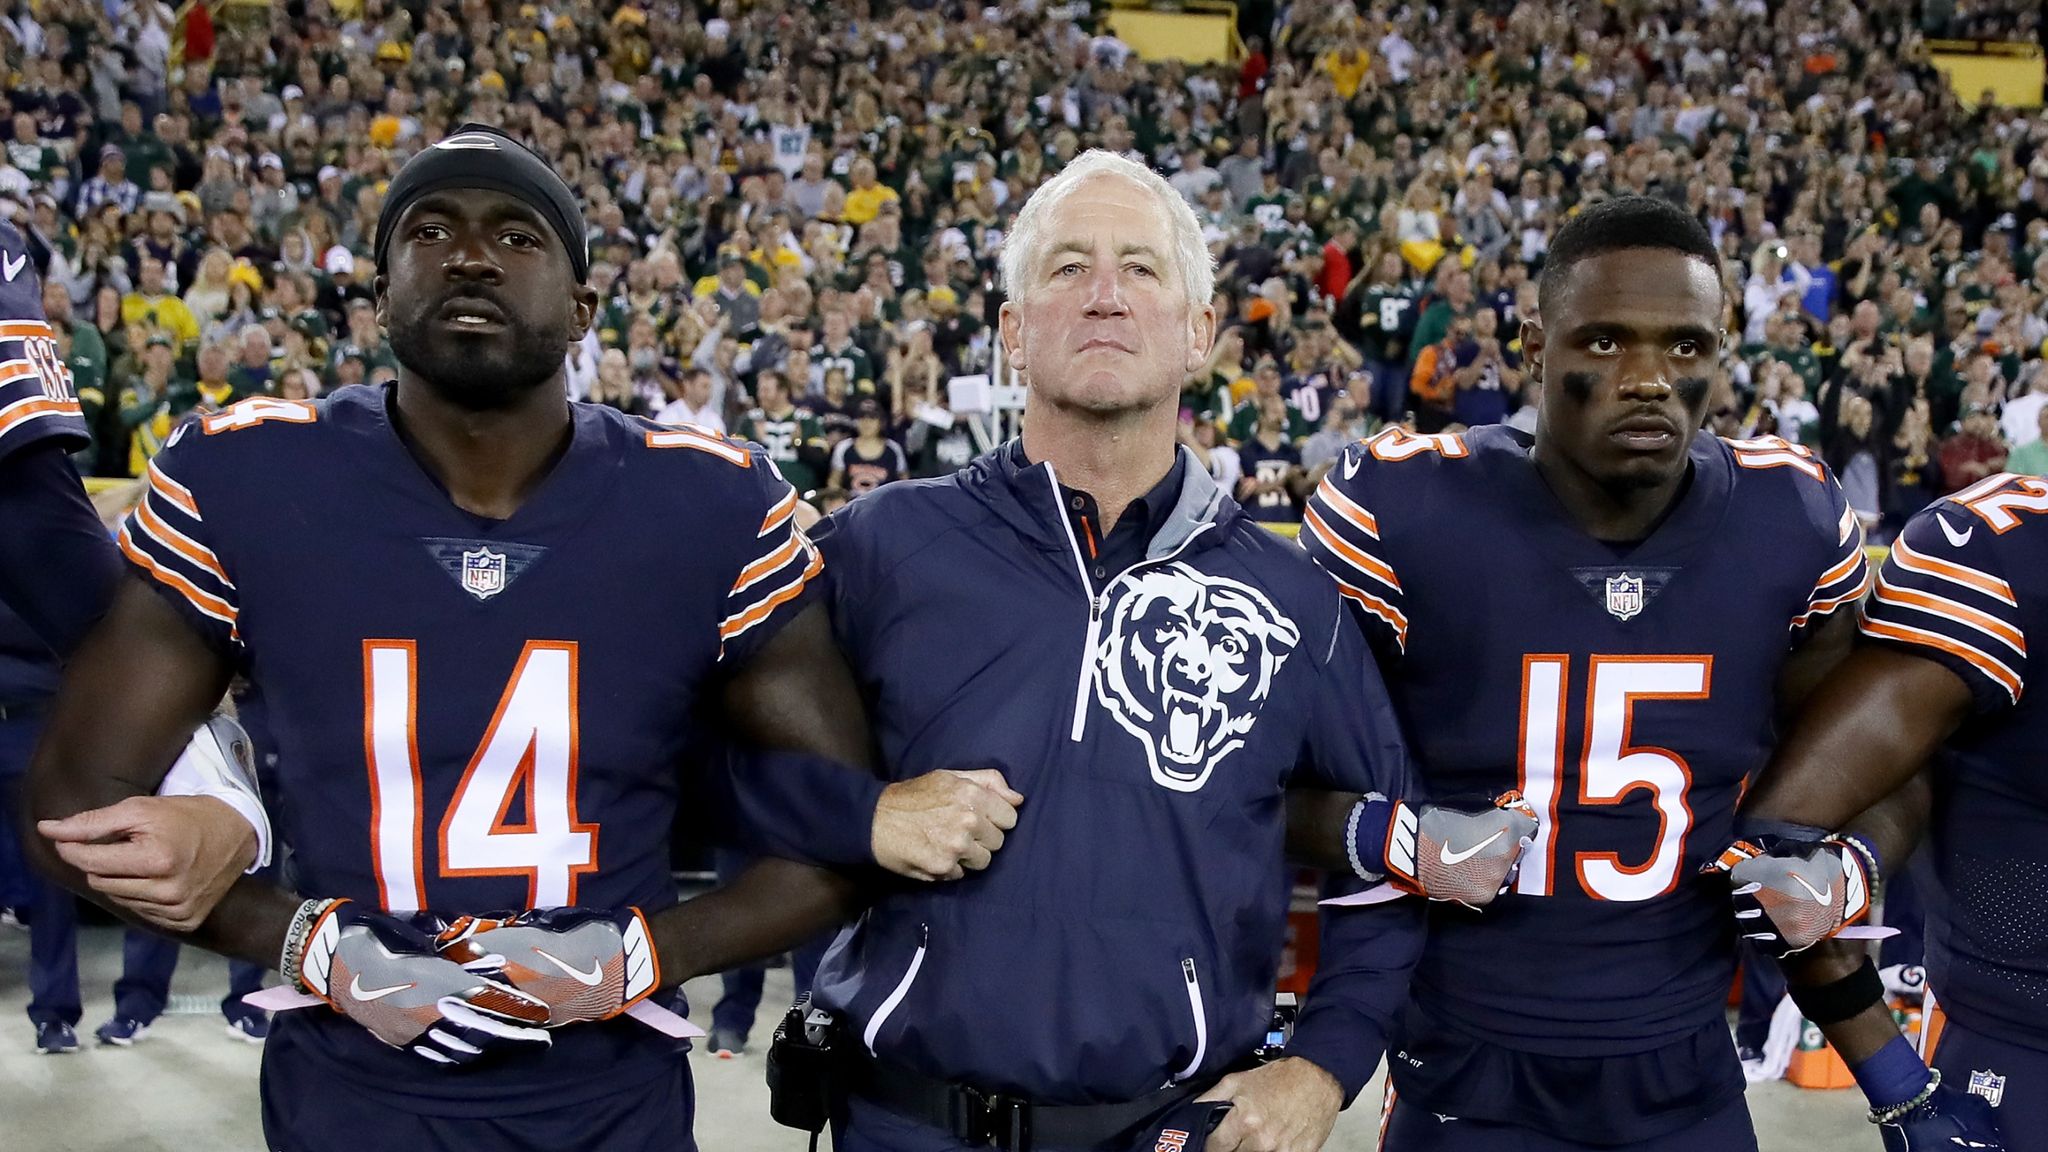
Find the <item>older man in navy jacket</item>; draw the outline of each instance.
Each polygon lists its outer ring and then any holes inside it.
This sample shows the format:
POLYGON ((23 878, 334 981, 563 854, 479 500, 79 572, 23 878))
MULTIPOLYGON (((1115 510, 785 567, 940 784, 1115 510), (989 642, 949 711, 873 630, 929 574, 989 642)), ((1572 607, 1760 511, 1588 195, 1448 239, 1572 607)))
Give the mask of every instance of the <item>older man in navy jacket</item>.
POLYGON ((1190 211, 1157 175, 1108 153, 1089 152, 1038 191, 1020 215, 1003 257, 1005 350, 1030 387, 1023 436, 951 478, 888 486, 842 511, 813 534, 825 553, 837 634, 867 696, 887 770, 898 778, 970 762, 994 766, 1025 799, 1016 825, 988 868, 952 885, 908 887, 884 896, 834 948, 819 973, 817 1000, 849 1021, 862 1049, 840 1149, 1124 1148, 1199 1094, 1233 1103, 1208 1148, 1318 1149, 1339 1110, 1372 1074, 1422 940, 1420 909, 1412 900, 1329 917, 1321 971, 1286 1059, 1246 1071, 1268 1028, 1290 876, 1283 850, 1290 784, 1404 797, 1411 773, 1385 690, 1335 588, 1294 545, 1259 528, 1174 444, 1179 383, 1204 361, 1215 332, 1210 261, 1190 211))

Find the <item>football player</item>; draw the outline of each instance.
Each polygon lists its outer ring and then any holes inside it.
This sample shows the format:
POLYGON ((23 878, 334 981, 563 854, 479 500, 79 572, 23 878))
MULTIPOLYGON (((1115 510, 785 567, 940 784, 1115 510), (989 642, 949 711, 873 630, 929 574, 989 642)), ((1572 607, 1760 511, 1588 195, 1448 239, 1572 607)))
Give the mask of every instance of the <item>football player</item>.
MULTIPOLYGON (((1890 1057, 1918 1092, 1892 1108, 1875 1110, 1889 1149, 1987 1147, 1995 1130, 2015 1152, 2048 1150, 2048 915, 2037 882, 2048 870, 2048 793, 2038 769, 2048 729, 2041 697, 2026 697, 2029 645, 2048 635, 2048 480, 2000 473, 1935 503, 1911 519, 1878 572, 1876 590, 1861 608, 1860 644, 1816 692, 1745 808, 1756 816, 1824 830, 1836 828, 1931 765, 1932 863, 1944 897, 1931 903, 1926 937, 1928 980, 1921 1055, 1934 1066, 1932 1078, 1894 1044, 1890 1057)), ((1831 888, 1841 849, 1812 843, 1778 847, 1780 886, 1759 875, 1761 909, 1773 926, 1797 924, 1806 888, 1831 888)), ((1858 972, 1842 978, 1837 995, 1875 1001, 1881 994, 1866 959, 1858 972)), ((1833 913, 1817 923, 1826 932, 1841 918, 1833 913)))
MULTIPOLYGON (((790 861, 765 861, 719 893, 678 905, 667 869, 679 754, 709 727, 841 784, 817 830, 868 840, 880 784, 863 772, 869 741, 854 687, 807 592, 820 560, 792 519, 797 496, 757 449, 691 428, 668 429, 566 399, 562 363, 595 312, 581 212, 564 181, 507 135, 471 124, 414 157, 393 181, 376 240, 378 314, 402 365, 395 384, 343 390, 317 403, 258 398, 185 426, 148 471, 148 491, 118 541, 136 571, 76 657, 32 770, 38 814, 60 818, 151 790, 176 747, 240 671, 265 695, 278 748, 282 816, 297 892, 241 878, 190 934, 196 943, 267 965, 336 1009, 283 1016, 265 1049, 262 1103, 268 1142, 297 1149, 403 1147, 691 1148, 692 1095, 681 1044, 622 1015, 685 978, 780 949, 839 921, 850 907, 850 882, 790 861), (529 909, 489 921, 458 914, 529 909)), ((986 864, 1016 799, 992 773, 942 781, 934 809, 957 787, 978 791, 937 853, 917 857, 932 876, 986 864)), ((86 878, 43 844, 39 861, 81 890, 86 878)), ((93 874, 93 889, 119 902, 129 885, 93 874)))
POLYGON ((1523 321, 1522 344, 1529 371, 1544 384, 1534 436, 1494 425, 1455 435, 1417 435, 1395 428, 1348 448, 1310 500, 1301 540, 1340 584, 1373 638, 1430 794, 1441 798, 1519 789, 1541 818, 1512 890, 1481 913, 1450 903, 1432 903, 1429 941, 1393 1044, 1383 1132, 1391 1152, 1599 1147, 1714 1152, 1756 1147, 1724 1008, 1736 957, 1726 883, 1697 873, 1732 840, 1737 797, 1770 752, 1775 721, 1847 648, 1868 576, 1860 529, 1840 487, 1812 452, 1780 440, 1724 441, 1702 432, 1726 311, 1718 257, 1698 221, 1659 199, 1624 197, 1587 208, 1558 232, 1540 283, 1540 316, 1523 321))
MULTIPOLYGON (((119 565, 69 456, 91 440, 41 303, 38 274, 21 232, 0 219, 0 872, 16 867, 14 801, 57 685, 61 658, 73 650, 103 610, 119 575, 119 565)), ((75 926, 71 894, 37 876, 1 877, 27 893, 31 935, 29 1016, 36 1030, 36 1051, 48 1054, 76 1051, 80 1001, 75 958, 75 926)))

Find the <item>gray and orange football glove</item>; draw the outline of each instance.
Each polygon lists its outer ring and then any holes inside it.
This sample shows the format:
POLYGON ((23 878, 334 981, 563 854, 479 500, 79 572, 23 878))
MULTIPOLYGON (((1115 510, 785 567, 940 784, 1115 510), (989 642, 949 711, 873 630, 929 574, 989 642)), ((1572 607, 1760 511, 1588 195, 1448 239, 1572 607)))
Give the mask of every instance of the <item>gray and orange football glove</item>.
POLYGON ((659 967, 644 915, 635 907, 616 912, 576 908, 530 910, 503 917, 463 917, 452 923, 439 939, 441 954, 472 972, 498 979, 546 1004, 548 1028, 618 1016, 655 991, 660 985, 659 967))
POLYGON ((1387 833, 1385 856, 1388 881, 1397 888, 1434 900, 1454 902, 1476 909, 1486 905, 1512 885, 1523 852, 1532 844, 1538 828, 1537 815, 1518 792, 1511 791, 1500 796, 1491 808, 1471 812, 1433 804, 1394 804, 1387 833))
POLYGON ((431 916, 404 920, 348 900, 330 901, 305 930, 291 961, 303 989, 321 998, 387 1044, 442 1065, 468 1064, 491 1050, 550 1044, 547 1003, 504 982, 472 971, 440 955, 435 932, 443 925, 431 916))
POLYGON ((1733 843, 1707 870, 1728 875, 1739 933, 1783 958, 1832 937, 1868 913, 1876 881, 1874 857, 1866 847, 1843 835, 1817 840, 1762 836, 1733 843))

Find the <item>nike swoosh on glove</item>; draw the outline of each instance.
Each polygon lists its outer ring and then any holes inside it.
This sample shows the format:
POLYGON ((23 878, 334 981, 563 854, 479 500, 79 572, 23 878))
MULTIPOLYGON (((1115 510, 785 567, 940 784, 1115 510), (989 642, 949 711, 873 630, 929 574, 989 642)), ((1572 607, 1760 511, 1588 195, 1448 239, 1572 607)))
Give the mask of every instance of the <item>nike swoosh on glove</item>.
POLYGON ((575 908, 530 910, 505 917, 462 917, 441 935, 442 954, 473 972, 489 974, 544 1002, 548 1009, 547 1027, 607 1019, 622 1013, 660 987, 660 972, 645 917, 636 907, 615 912, 575 908))
POLYGON ((1995 1113, 1986 1099, 1960 1091, 1945 1084, 1938 1084, 1928 1100, 1903 1115, 1879 1122, 1883 1148, 1888 1152, 2004 1152, 2005 1147, 1995 1113))
POLYGON ((389 1045, 406 1050, 437 1064, 462 1066, 492 1050, 552 1043, 544 1027, 550 1011, 543 1001, 504 982, 471 971, 440 955, 435 933, 444 926, 438 919, 423 916, 409 922, 344 899, 329 906, 308 932, 297 967, 303 986, 389 1045))
POLYGON ((1873 882, 1865 855, 1840 837, 1815 840, 1761 838, 1733 843, 1707 870, 1728 874, 1738 927, 1745 939, 1756 940, 1782 957, 1794 954, 1831 937, 1869 912, 1873 882))
POLYGON ((1523 852, 1531 845, 1538 828, 1536 814, 1517 791, 1500 796, 1491 809, 1467 811, 1431 804, 1412 807, 1404 803, 1395 804, 1387 837, 1386 858, 1389 880, 1398 888, 1435 900, 1455 902, 1477 909, 1489 903, 1511 885, 1523 852))

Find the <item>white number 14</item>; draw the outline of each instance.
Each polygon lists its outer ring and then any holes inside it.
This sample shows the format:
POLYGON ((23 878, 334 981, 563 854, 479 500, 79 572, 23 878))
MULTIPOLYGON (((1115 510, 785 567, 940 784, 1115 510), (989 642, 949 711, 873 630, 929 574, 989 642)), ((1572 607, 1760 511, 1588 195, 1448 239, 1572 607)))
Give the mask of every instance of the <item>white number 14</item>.
MULTIPOLYGON (((523 876, 529 880, 528 907, 573 906, 580 874, 596 869, 598 827, 580 822, 575 808, 578 759, 578 655, 575 643, 529 641, 521 653, 493 717, 465 771, 438 829, 439 875, 449 877, 523 876), (526 817, 515 824, 507 819, 523 789, 526 817)), ((411 640, 364 641, 365 751, 370 768, 372 854, 383 906, 394 913, 425 908, 423 787, 417 746, 418 648, 411 640)))

